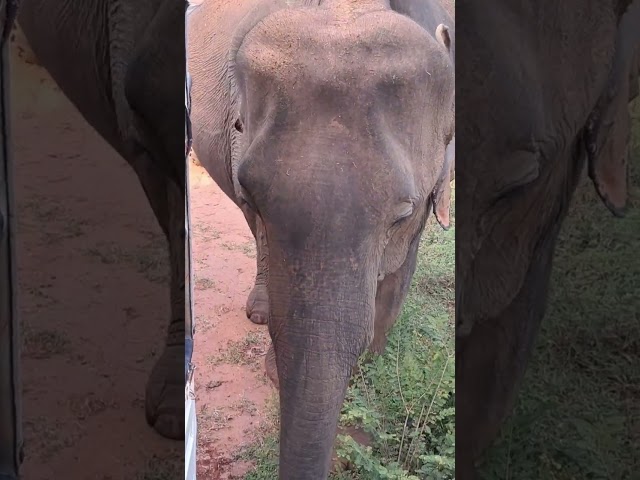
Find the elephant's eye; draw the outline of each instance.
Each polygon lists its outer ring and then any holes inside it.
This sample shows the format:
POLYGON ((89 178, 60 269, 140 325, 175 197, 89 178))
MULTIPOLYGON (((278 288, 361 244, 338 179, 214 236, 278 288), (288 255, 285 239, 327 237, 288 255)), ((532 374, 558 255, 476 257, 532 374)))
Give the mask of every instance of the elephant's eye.
POLYGON ((540 152, 527 149, 517 151, 507 157, 508 161, 495 184, 493 205, 497 203, 510 198, 519 193, 526 187, 539 178, 540 172, 540 152))
POLYGON ((394 227, 398 225, 408 218, 412 215, 414 210, 414 206, 413 202, 408 201, 402 203, 397 209, 395 216, 394 221, 392 225, 394 227))
POLYGON ((239 117, 235 122, 234 127, 237 132, 242 133, 244 132, 244 126, 242 121, 239 117))

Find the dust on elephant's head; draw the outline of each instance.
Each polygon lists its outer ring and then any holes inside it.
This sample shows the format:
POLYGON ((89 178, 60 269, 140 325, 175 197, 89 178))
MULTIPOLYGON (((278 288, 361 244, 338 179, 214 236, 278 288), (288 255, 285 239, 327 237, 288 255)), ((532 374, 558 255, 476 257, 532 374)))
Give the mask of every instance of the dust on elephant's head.
POLYGON ((407 237, 407 230, 415 232, 424 219, 429 201, 443 170, 444 150, 453 132, 453 117, 450 106, 453 98, 453 70, 446 53, 430 35, 402 16, 388 12, 374 12, 354 17, 349 27, 332 21, 330 9, 280 11, 268 17, 245 37, 237 54, 236 76, 239 92, 240 115, 235 126, 241 131, 237 144, 240 160, 238 176, 246 202, 259 212, 267 228, 269 240, 287 249, 300 252, 320 244, 337 249, 336 256, 350 248, 357 257, 374 259, 381 274, 394 270, 402 260, 401 246, 392 241, 407 237), (399 250, 383 256, 388 243, 399 250))

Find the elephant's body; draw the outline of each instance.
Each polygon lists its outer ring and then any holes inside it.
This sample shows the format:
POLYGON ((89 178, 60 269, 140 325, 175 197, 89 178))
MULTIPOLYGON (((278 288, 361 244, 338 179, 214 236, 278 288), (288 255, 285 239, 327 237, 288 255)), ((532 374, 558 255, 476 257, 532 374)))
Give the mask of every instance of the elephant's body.
MULTIPOLYGON (((181 138, 173 133, 175 120, 149 119, 150 114, 145 109, 149 101, 136 91, 141 83, 149 86, 153 93, 171 93, 170 88, 181 87, 173 76, 165 75, 161 82, 150 83, 165 73, 170 61, 182 57, 181 48, 173 40, 162 38, 162 30, 175 27, 179 20, 171 17, 183 12, 165 0, 147 0, 134 4, 117 0, 105 0, 89 3, 71 0, 56 2, 48 0, 22 0, 20 5, 19 23, 37 57, 66 95, 90 124, 132 165, 138 161, 131 152, 133 144, 151 143, 142 132, 147 126, 159 131, 158 137, 181 138), (152 56, 164 52, 163 58, 155 60, 152 56), (142 73, 134 79, 134 74, 142 73)), ((155 159, 174 180, 181 180, 185 175, 180 160, 155 159)), ((145 149, 154 148, 144 144, 145 149)), ((179 72, 175 77, 180 80, 179 72)))
POLYGON ((269 1, 255 0, 240 3, 223 0, 210 0, 194 11, 189 19, 188 62, 192 80, 192 115, 195 154, 223 191, 241 208, 256 238, 258 255, 256 284, 247 302, 247 314, 255 323, 268 323, 273 346, 267 357, 267 371, 277 371, 281 410, 280 479, 326 479, 340 410, 350 375, 359 355, 368 347, 379 352, 384 348, 387 331, 398 316, 414 271, 419 241, 432 207, 442 225, 448 225, 449 166, 445 164, 445 149, 453 135, 453 67, 450 57, 450 39, 446 27, 428 32, 418 24, 390 9, 386 0, 269 1))
POLYGON ((107 0, 101 0, 99 8, 95 8, 95 4, 80 3, 72 8, 62 9, 56 2, 38 1, 21 1, 19 23, 37 57, 65 94, 97 132, 120 154, 124 154, 124 140, 120 135, 115 103, 119 102, 126 105, 126 98, 115 99, 112 94, 119 90, 113 85, 120 85, 119 92, 124 93, 124 72, 119 72, 112 75, 109 26, 104 14, 111 2, 107 0), (72 65, 86 65, 88 68, 68 68, 72 65), (58 41, 50 41, 54 37, 58 41))
POLYGON ((51 75, 63 92, 73 103, 88 122, 135 170, 169 243, 171 266, 171 322, 165 350, 154 368, 147 386, 146 405, 147 420, 162 435, 172 438, 184 438, 184 421, 182 397, 184 386, 184 169, 184 77, 174 67, 184 62, 183 46, 175 40, 183 34, 184 5, 168 0, 147 0, 135 3, 117 0, 86 2, 79 0, 21 0, 18 21, 39 62, 51 75))
POLYGON ((615 214, 621 214, 626 201, 626 155, 629 137, 628 102, 634 90, 627 81, 633 73, 633 53, 639 46, 640 2, 586 0, 529 2, 504 0, 490 6, 465 2, 465 30, 457 39, 462 50, 471 52, 457 78, 462 100, 457 107, 457 133, 462 142, 465 161, 457 173, 459 225, 456 244, 456 304, 457 330, 456 373, 457 393, 456 416, 457 432, 456 465, 460 478, 475 478, 474 462, 498 434, 502 421, 509 412, 525 370, 538 327, 544 315, 555 242, 577 183, 586 164, 601 197, 615 214))

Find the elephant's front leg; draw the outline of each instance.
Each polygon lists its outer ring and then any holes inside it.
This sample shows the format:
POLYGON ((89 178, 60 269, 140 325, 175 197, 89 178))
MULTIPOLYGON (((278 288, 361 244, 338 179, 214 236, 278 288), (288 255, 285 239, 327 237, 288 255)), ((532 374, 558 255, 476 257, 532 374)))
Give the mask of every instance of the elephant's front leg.
POLYGON ((161 436, 174 439, 184 439, 185 329, 185 196, 186 173, 184 151, 184 75, 166 75, 175 69, 175 65, 184 65, 184 42, 175 42, 176 34, 184 31, 184 5, 180 2, 159 2, 149 23, 135 32, 122 26, 133 25, 131 15, 140 6, 124 1, 129 8, 110 9, 108 19, 109 34, 110 84, 119 130, 123 136, 126 151, 125 157, 135 170, 158 221, 169 243, 171 276, 170 285, 171 316, 163 351, 152 370, 146 388, 145 408, 147 421, 161 436), (180 129, 176 130, 176 118, 182 119, 180 129))
POLYGON ((161 172, 146 151, 132 156, 130 163, 136 172, 155 215, 169 243, 171 276, 170 285, 171 317, 163 352, 152 369, 146 388, 145 409, 147 422, 163 437, 174 439, 184 439, 184 380, 185 300, 185 207, 184 190, 175 182, 161 172))
POLYGON ((536 261, 532 263, 519 292, 505 309, 494 317, 473 322, 473 328, 468 332, 456 331, 456 450, 455 454, 456 468, 461 465, 461 474, 458 478, 463 480, 477 478, 475 466, 498 435, 505 419, 512 411, 545 311, 548 299, 548 289, 551 273, 553 250, 559 228, 532 254, 536 261))
POLYGON ((242 210, 255 238, 256 242, 257 271, 254 286, 248 297, 246 305, 246 315, 254 324, 266 324, 269 317, 269 301, 267 289, 268 271, 268 247, 264 227, 260 218, 244 206, 242 210))
POLYGON ((589 158, 589 175, 593 181, 597 191, 607 207, 616 215, 622 216, 627 205, 628 189, 627 175, 631 146, 631 117, 628 104, 638 93, 638 77, 640 66, 640 31, 637 27, 640 22, 640 2, 635 2, 627 10, 620 21, 616 42, 616 51, 607 86, 590 117, 586 135, 589 158))
POLYGON ((185 237, 184 192, 169 180, 167 191, 169 228, 168 233, 171 275, 170 295, 171 299, 171 316, 163 352, 153 368, 147 384, 146 393, 146 417, 149 424, 164 437, 175 439, 184 439, 184 384, 185 300, 185 237))
POLYGON ((418 234, 411 244, 404 262, 398 270, 385 276, 383 280, 379 281, 376 296, 374 337, 369 349, 373 354, 380 354, 384 351, 387 341, 387 334, 395 322, 400 313, 403 304, 408 293, 412 278, 416 268, 418 248, 420 242, 421 234, 418 234))
MULTIPOLYGON (((267 324, 269 316, 269 301, 267 288, 268 276, 268 247, 263 223, 259 216, 255 215, 252 211, 243 206, 242 210, 256 240, 257 260, 257 270, 255 284, 248 298, 246 306, 246 312, 247 316, 253 323, 260 324, 267 324)), ((275 354, 273 344, 271 344, 265 358, 265 368, 266 374, 276 388, 279 388, 275 354)))

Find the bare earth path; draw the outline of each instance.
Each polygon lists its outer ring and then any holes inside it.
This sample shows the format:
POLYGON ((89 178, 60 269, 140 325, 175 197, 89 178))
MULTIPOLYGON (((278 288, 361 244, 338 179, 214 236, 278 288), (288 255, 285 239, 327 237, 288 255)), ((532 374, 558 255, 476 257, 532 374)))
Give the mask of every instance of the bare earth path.
POLYGON ((273 410, 275 391, 264 374, 264 357, 268 344, 268 334, 266 326, 253 325, 245 316, 245 301, 252 287, 255 273, 255 245, 253 237, 239 209, 220 190, 202 167, 190 163, 191 204, 193 232, 194 302, 196 325, 194 360, 196 367, 196 402, 198 414, 198 480, 242 479, 252 465, 236 458, 242 447, 255 442, 273 410))
POLYGON ((168 316, 168 260, 164 238, 132 170, 89 126, 41 67, 32 64, 34 58, 23 38, 18 33, 13 37, 11 57, 11 105, 18 229, 17 257, 19 285, 19 306, 23 337, 22 362, 25 453, 23 480, 138 480, 175 478, 176 471, 163 470, 163 462, 171 456, 181 455, 182 443, 163 439, 146 424, 144 413, 144 385, 165 334, 168 316))
MULTIPOLYGON (((161 458, 143 472, 134 467, 155 452, 174 454, 175 443, 158 437, 144 421, 144 383, 158 349, 141 350, 139 345, 159 344, 165 336, 166 297, 158 304, 158 284, 166 284, 168 271, 164 239, 130 167, 92 130, 36 61, 19 31, 12 42, 12 110, 20 242, 18 257, 21 285, 20 308, 24 326, 23 371, 26 462, 24 480, 87 479, 173 479, 175 475, 163 471, 161 458), (133 290, 127 298, 109 298, 105 292, 122 292, 128 283, 138 286, 148 282, 148 291, 133 290), (122 444, 115 427, 125 424, 134 435, 122 444), (114 460, 109 454, 116 449, 127 453, 114 460), (154 340, 137 343, 135 339, 152 336, 154 340), (154 317, 143 323, 141 313, 154 317), (73 314, 83 307, 86 317, 73 314), (131 192, 132 198, 122 198, 122 192, 131 192), (69 472, 87 472, 68 477, 69 472), (82 385, 94 385, 89 391, 82 385)), ((244 445, 254 442, 273 410, 274 390, 264 375, 264 356, 268 343, 267 327, 253 325, 246 317, 243 309, 255 275, 255 244, 240 210, 222 193, 202 168, 192 165, 191 174, 194 239, 196 346, 194 355, 199 429, 198 480, 241 479, 252 465, 235 458, 244 445)))

